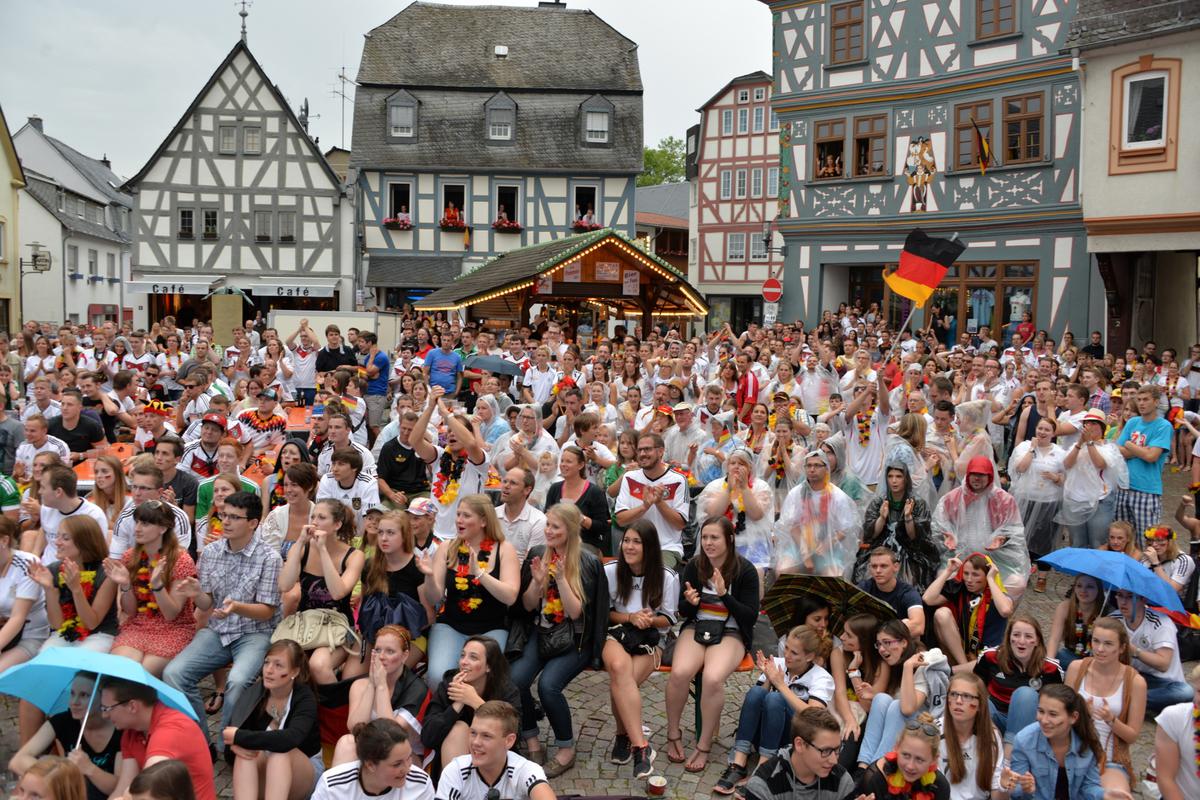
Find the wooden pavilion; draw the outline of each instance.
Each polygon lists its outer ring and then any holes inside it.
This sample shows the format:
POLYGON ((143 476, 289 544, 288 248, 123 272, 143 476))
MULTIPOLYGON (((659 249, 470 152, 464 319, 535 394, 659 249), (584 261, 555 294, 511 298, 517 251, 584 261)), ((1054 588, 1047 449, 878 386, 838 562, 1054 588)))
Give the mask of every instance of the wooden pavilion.
POLYGON ((640 247, 620 232, 604 228, 506 252, 415 303, 417 311, 457 311, 465 309, 472 320, 504 321, 519 325, 529 323, 531 306, 539 304, 567 312, 573 322, 581 316, 598 323, 611 317, 640 316, 642 334, 646 334, 655 318, 704 318, 709 310, 703 298, 671 264, 640 247))

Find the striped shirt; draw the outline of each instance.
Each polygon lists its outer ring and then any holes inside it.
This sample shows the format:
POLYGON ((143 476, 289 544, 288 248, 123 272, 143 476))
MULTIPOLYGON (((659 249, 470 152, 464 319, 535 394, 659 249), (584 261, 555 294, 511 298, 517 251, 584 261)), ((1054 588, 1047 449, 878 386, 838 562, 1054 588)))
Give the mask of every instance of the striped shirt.
MULTIPOLYGON (((119 560, 135 543, 134 533, 135 527, 134 512, 137 505, 130 499, 115 520, 114 531, 109 547, 109 557, 119 560)), ((179 506, 167 504, 173 514, 175 522, 174 535, 181 549, 192 552, 192 533, 191 524, 185 512, 179 506)))
POLYGON ((410 766, 404 785, 381 794, 368 794, 362 786, 360 761, 353 761, 332 768, 322 774, 311 797, 311 800, 433 800, 434 796, 432 781, 428 775, 416 765, 410 766))
POLYGON ((489 784, 483 780, 475 766, 470 754, 457 757, 445 767, 439 780, 436 795, 437 800, 485 800, 493 789, 499 792, 499 797, 505 800, 527 800, 533 787, 548 782, 542 767, 512 751, 508 751, 505 769, 495 784, 489 784))

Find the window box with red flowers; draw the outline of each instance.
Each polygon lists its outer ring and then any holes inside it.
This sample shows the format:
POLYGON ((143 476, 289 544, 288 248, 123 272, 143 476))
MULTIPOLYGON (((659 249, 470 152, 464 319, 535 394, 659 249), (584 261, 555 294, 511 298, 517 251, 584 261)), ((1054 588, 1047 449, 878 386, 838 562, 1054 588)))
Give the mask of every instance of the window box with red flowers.
POLYGON ((589 232, 599 230, 604 226, 596 223, 591 223, 581 220, 576 220, 572 225, 572 230, 578 233, 589 232))
POLYGON ((466 223, 459 219, 451 219, 444 217, 439 220, 439 226, 442 231, 451 232, 464 232, 467 228, 466 223))
POLYGON ((405 231, 412 230, 412 224, 410 219, 405 219, 393 217, 383 219, 382 224, 384 228, 391 230, 405 231))
POLYGON ((523 231, 523 227, 519 222, 512 220, 497 220, 492 225, 493 230, 499 233, 519 233, 523 231))

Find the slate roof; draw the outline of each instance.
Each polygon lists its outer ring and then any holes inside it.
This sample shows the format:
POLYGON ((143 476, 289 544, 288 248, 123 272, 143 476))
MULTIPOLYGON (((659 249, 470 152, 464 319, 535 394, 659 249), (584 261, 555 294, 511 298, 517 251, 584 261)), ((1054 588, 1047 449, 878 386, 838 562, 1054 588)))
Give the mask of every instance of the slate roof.
POLYGON ((417 168, 458 170, 509 169, 525 172, 531 169, 597 173, 639 173, 642 169, 642 99, 640 95, 604 95, 614 106, 610 127, 611 147, 595 147, 582 144, 580 105, 591 95, 563 93, 534 93, 508 92, 517 105, 514 141, 508 144, 489 144, 485 137, 485 104, 495 93, 490 91, 408 90, 419 102, 415 142, 402 144, 387 141, 387 99, 396 89, 361 86, 356 93, 353 130, 354 142, 350 163, 352 167, 405 170, 417 168))
POLYGON ((58 186, 50 181, 27 171, 27 181, 26 190, 32 198, 45 208, 69 230, 75 233, 121 244, 129 244, 129 239, 103 225, 97 224, 60 210, 58 206, 58 186))
POLYGON ((677 182, 648 186, 640 186, 635 189, 635 203, 636 215, 640 218, 645 214, 681 220, 686 228, 689 214, 689 184, 685 182, 677 182))
POLYGON ((359 84, 419 87, 562 90, 590 92, 642 92, 636 44, 589 11, 577 9, 500 6, 452 6, 416 1, 367 34, 357 78, 359 84), (509 48, 506 58, 496 58, 494 48, 500 44, 509 48))
MULTIPOLYGON (((556 264, 600 241, 612 237, 632 246, 632 240, 613 229, 605 228, 596 231, 568 236, 560 239, 509 251, 492 259, 448 286, 432 293, 415 304, 415 308, 439 308, 464 302, 481 294, 511 287, 532 279, 556 264)), ((686 277, 668 262, 651 253, 641 252, 644 257, 653 261, 660 267, 678 277, 681 283, 686 284, 686 277)))
POLYGON ((445 257, 410 255, 370 255, 366 286, 371 287, 440 288, 453 283, 462 273, 462 256, 445 257))
POLYGON ((1132 0, 1080 0, 1063 49, 1068 50, 1077 48, 1083 50, 1109 46, 1122 42, 1147 38, 1200 28, 1200 0, 1180 0, 1154 3, 1136 2, 1132 0))
POLYGON ((56 138, 43 134, 44 138, 96 188, 112 202, 132 209, 132 197, 119 189, 124 183, 124 179, 117 175, 100 161, 83 154, 56 138))

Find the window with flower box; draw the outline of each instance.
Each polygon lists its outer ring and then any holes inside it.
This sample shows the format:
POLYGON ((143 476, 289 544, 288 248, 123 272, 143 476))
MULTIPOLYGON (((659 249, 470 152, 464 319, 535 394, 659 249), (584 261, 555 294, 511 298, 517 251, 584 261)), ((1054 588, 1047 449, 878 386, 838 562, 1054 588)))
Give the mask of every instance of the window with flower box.
POLYGON ((395 182, 389 184, 388 189, 389 203, 387 219, 397 219, 406 218, 411 221, 412 206, 411 201, 412 184, 408 182, 395 182))
POLYGON ((270 242, 272 239, 272 212, 265 210, 256 210, 253 215, 255 238, 255 242, 270 242))
POLYGON ((746 233, 729 233, 727 236, 727 261, 744 261, 746 256, 745 244, 746 242, 746 233))
POLYGON ((184 239, 192 239, 194 236, 194 213, 193 209, 178 209, 178 216, 179 223, 178 225, 177 238, 184 239))
POLYGON ((279 242, 295 242, 295 237, 296 217, 294 211, 281 211, 279 214, 279 242))

